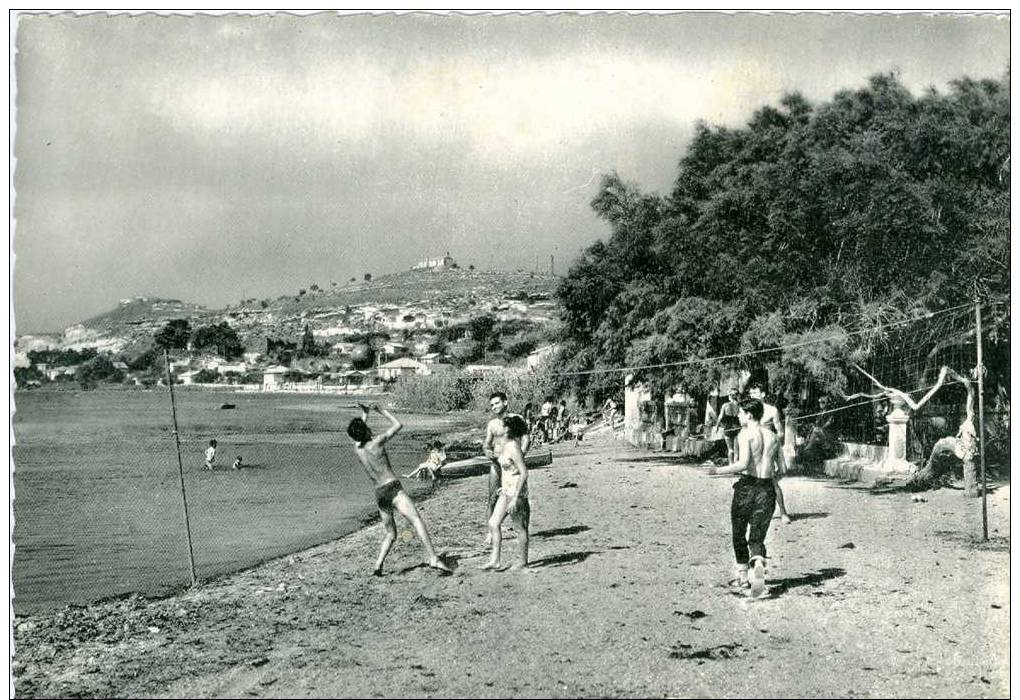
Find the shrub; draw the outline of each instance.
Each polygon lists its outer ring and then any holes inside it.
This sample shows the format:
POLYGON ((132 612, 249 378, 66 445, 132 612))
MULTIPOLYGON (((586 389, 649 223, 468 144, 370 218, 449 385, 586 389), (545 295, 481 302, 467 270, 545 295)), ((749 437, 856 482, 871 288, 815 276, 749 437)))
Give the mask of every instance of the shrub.
POLYGON ((202 369, 193 376, 193 382, 198 383, 213 383, 218 381, 220 375, 215 370, 207 369, 202 369))
POLYGON ((487 408, 490 394, 499 391, 506 393, 512 412, 521 412, 528 401, 534 405, 540 405, 546 396, 557 395, 557 379, 552 373, 549 365, 545 365, 535 372, 508 369, 487 375, 473 385, 473 407, 483 411, 487 408))
POLYGON ((392 387, 394 403, 403 408, 414 410, 450 411, 469 407, 472 402, 472 379, 464 372, 444 372, 436 374, 400 378, 392 387))
POLYGON ((83 389, 94 388, 99 381, 119 382, 123 381, 123 373, 114 367, 111 360, 105 356, 98 356, 78 366, 76 377, 83 389))

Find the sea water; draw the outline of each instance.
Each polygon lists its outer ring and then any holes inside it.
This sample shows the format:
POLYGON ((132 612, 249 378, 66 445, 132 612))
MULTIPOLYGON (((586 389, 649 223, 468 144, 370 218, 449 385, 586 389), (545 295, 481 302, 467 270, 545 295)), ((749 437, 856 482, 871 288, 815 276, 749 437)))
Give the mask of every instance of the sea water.
MULTIPOLYGON (((15 610, 25 612, 132 592, 157 595, 188 584, 190 577, 182 497, 168 391, 18 391, 14 419, 14 566, 15 610)), ((349 397, 184 390, 175 392, 185 487, 196 568, 200 579, 222 574, 336 538, 362 526, 375 512, 372 484, 361 469, 343 431, 349 418, 357 414, 349 397), (216 471, 202 470, 208 439, 218 439, 216 471), (245 467, 234 472, 229 466, 239 454, 245 467), (231 410, 220 409, 223 402, 237 406, 231 410)), ((389 447, 395 473, 420 463, 425 437, 450 425, 439 417, 401 416, 407 428, 389 447)), ((405 484, 414 496, 424 487, 416 482, 405 484)), ((382 429, 387 421, 376 415, 369 423, 382 429)))

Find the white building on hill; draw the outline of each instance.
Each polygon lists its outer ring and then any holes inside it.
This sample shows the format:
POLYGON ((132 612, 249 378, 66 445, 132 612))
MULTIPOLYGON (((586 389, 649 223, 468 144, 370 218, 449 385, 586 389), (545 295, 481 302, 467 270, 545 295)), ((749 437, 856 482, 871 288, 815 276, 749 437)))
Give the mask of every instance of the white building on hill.
POLYGON ((445 256, 436 258, 428 258, 417 263, 410 269, 414 270, 450 269, 456 264, 454 259, 447 252, 445 256))

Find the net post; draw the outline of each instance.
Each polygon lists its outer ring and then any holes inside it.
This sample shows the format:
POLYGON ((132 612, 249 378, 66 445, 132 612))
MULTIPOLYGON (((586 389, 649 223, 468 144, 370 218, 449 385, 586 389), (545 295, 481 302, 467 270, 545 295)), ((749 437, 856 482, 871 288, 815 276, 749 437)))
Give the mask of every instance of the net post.
POLYGON ((168 350, 164 347, 164 358, 171 405, 173 428, 179 472, 180 485, 189 558, 190 578, 192 587, 197 583, 197 579, 190 526, 190 522, 183 471, 175 402, 173 387, 173 380, 170 369, 168 350))
POLYGON ((987 491, 985 451, 984 404, 984 395, 983 378, 984 374, 981 305, 979 296, 975 293, 976 352, 976 370, 978 389, 978 412, 979 424, 978 428, 979 444, 982 506, 982 533, 984 541, 988 541, 987 491))

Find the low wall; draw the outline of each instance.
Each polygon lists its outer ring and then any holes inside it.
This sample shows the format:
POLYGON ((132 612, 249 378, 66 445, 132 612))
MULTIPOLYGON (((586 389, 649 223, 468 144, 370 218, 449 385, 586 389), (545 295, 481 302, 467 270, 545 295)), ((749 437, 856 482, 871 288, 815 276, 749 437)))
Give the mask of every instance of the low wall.
POLYGON ((888 450, 888 446, 873 445, 843 442, 841 453, 836 457, 825 461, 823 465, 824 473, 828 476, 845 480, 869 481, 879 477, 899 475, 904 473, 895 471, 884 466, 888 450))

